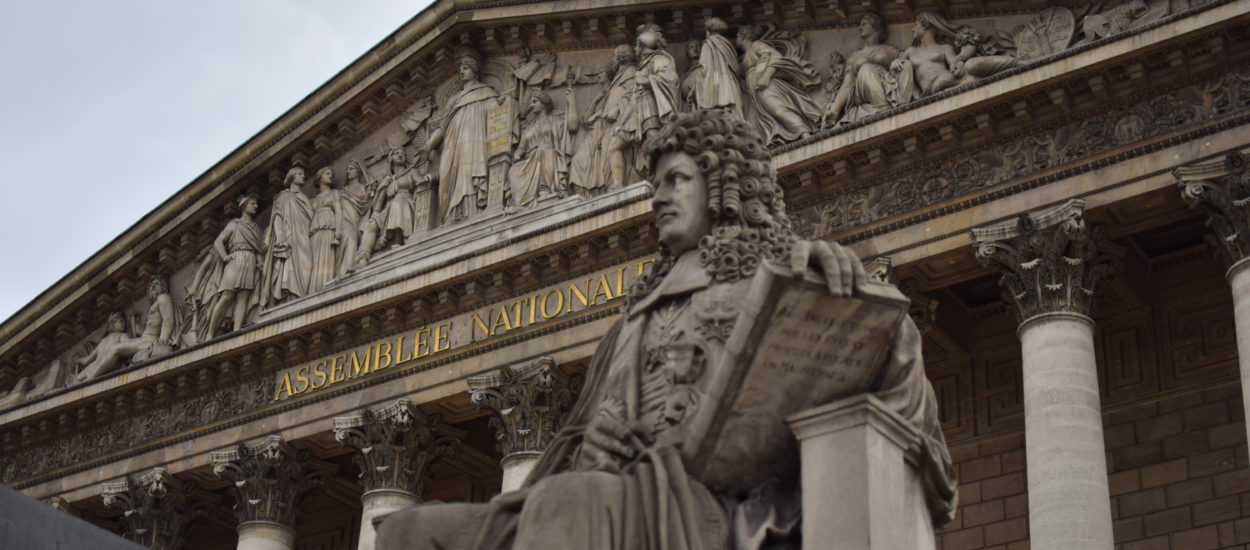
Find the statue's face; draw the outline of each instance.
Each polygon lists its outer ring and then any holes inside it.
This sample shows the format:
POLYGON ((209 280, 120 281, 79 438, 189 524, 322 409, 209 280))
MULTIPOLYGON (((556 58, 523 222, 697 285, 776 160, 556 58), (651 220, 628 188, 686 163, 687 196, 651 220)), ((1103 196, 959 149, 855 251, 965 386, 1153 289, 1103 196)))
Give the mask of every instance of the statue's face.
POLYGON ((530 99, 528 107, 528 111, 534 113, 542 113, 546 111, 545 105, 536 95, 530 99))
POLYGON ((878 30, 874 24, 873 21, 866 17, 865 17, 860 20, 859 28, 860 38, 866 39, 878 32, 878 30))
POLYGON ((305 175, 303 169, 296 169, 292 175, 292 185, 302 185, 305 181, 305 175))
POLYGON ((333 180, 333 172, 329 170, 324 170, 319 173, 319 183, 323 184, 328 185, 332 184, 333 180))
POLYGON ((148 294, 150 298, 155 298, 165 293, 165 286, 162 280, 157 279, 150 282, 148 289, 148 294))
POLYGON ((459 68, 459 75, 462 81, 466 81, 465 82, 474 80, 477 76, 476 70, 472 66, 468 64, 461 64, 459 68))
POLYGON ((356 164, 352 163, 347 166, 346 171, 347 178, 354 179, 359 177, 359 171, 356 164))
MULTIPOLYGON (((243 207, 243 211, 248 214, 253 215, 257 214, 258 208, 258 202, 254 199, 249 199, 244 202, 243 207)), ((302 182, 302 178, 300 178, 300 182, 302 182)))
POLYGON ((125 323, 123 318, 119 317, 113 317, 109 324, 108 332, 125 332, 125 323))
POLYGON ((392 164, 402 164, 406 161, 406 157, 405 152, 401 149, 398 148, 391 151, 389 158, 392 164))
POLYGON ((656 188, 653 203, 660 242, 666 245, 673 254, 677 255, 696 248, 700 239, 711 232, 711 218, 708 209, 707 185, 702 172, 692 157, 684 152, 676 152, 663 155, 657 162, 654 176, 656 188))

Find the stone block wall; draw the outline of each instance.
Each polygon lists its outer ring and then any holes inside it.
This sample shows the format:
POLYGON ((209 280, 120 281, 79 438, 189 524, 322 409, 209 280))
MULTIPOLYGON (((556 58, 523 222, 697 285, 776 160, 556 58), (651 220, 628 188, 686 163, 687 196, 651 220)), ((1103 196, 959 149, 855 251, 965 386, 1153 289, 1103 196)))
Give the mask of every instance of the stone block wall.
MULTIPOLYGON (((1110 488, 1117 550, 1250 550, 1250 460, 1247 450, 1240 386, 1234 381, 1195 388, 1157 400, 1110 408, 1104 418, 1110 488)), ((952 443, 951 450, 960 480, 960 506, 954 522, 938 536, 941 550, 1022 550, 1028 548, 1028 508, 1023 435, 1018 433, 964 443, 952 443)))

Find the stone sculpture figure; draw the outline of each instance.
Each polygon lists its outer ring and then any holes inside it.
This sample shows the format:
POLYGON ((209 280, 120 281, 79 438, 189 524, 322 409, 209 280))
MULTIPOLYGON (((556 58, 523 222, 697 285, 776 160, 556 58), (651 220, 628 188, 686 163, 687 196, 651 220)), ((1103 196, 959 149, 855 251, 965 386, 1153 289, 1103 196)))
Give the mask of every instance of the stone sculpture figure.
POLYGON ((439 204, 442 211, 442 223, 449 223, 467 218, 486 208, 488 191, 487 124, 490 108, 503 104, 508 98, 479 80, 481 61, 474 53, 463 52, 458 59, 459 76, 464 86, 449 101, 443 116, 444 126, 434 132, 418 154, 427 157, 441 145, 438 177, 439 183, 439 204))
POLYGON ((230 221, 214 241, 206 261, 202 263, 192 286, 199 294, 198 303, 208 304, 209 314, 202 333, 207 340, 216 336, 228 313, 232 321, 233 331, 240 331, 248 316, 253 297, 252 293, 261 283, 259 264, 266 247, 261 237, 261 230, 254 220, 259 207, 259 201, 251 195, 243 195, 236 200, 241 212, 239 217, 230 221))
POLYGON ((885 29, 883 20, 876 13, 867 13, 860 19, 859 32, 864 44, 862 48, 852 53, 846 63, 846 70, 841 86, 825 114, 826 123, 831 124, 835 121, 842 124, 854 123, 883 110, 898 106, 906 102, 904 90, 913 90, 912 72, 900 72, 897 76, 890 71, 890 66, 902 54, 896 47, 884 43, 885 29))
POLYGON ((758 27, 748 25, 740 28, 737 36, 738 44, 743 50, 741 61, 753 123, 758 127, 768 143, 788 142, 807 137, 815 130, 822 116, 822 110, 804 89, 819 85, 821 80, 811 63, 802 58, 803 50, 801 38, 772 35, 763 37, 758 27))
POLYGON ((525 113, 521 134, 507 178, 510 194, 511 206, 523 208, 533 206, 541 197, 566 194, 569 177, 570 133, 577 132, 578 120, 574 96, 571 88, 566 88, 567 107, 563 121, 553 114, 554 103, 548 94, 540 90, 532 91, 525 113))
MULTIPOLYGON (((646 153, 656 191, 653 201, 661 249, 656 265, 631 288, 623 317, 604 337, 591 361, 587 383, 564 428, 549 445, 520 490, 502 494, 489 503, 425 505, 391 514, 380 522, 376 547, 380 550, 419 549, 710 549, 798 548, 798 449, 786 426, 777 424, 764 444, 740 447, 741 466, 764 474, 765 481, 730 481, 724 486, 691 472, 703 471, 683 449, 682 408, 701 406, 684 389, 692 379, 729 374, 704 370, 704 360, 724 347, 725 319, 736 319, 739 300, 756 272, 766 261, 804 277, 822 277, 832 296, 848 296, 868 279, 858 258, 835 244, 801 241, 792 232, 762 135, 718 109, 679 114, 649 142, 646 153)), ((944 525, 953 514, 955 478, 940 428, 934 393, 924 376, 919 333, 906 314, 898 316, 890 353, 880 364, 864 367, 873 382, 863 389, 923 432, 918 456, 926 475, 925 490, 934 524, 944 525)))
POLYGON ((703 44, 703 40, 693 39, 686 43, 686 58, 688 62, 687 69, 679 85, 679 93, 682 100, 682 111, 698 109, 698 99, 696 95, 696 88, 704 77, 704 69, 700 60, 703 44))
POLYGON ((76 377, 75 382, 81 382, 95 378, 114 369, 125 361, 138 362, 163 356, 174 351, 178 329, 178 318, 173 301, 168 293, 167 285, 161 276, 151 278, 147 291, 149 306, 143 330, 138 337, 131 338, 126 331, 125 316, 118 312, 110 316, 106 335, 90 353, 77 361, 79 366, 85 366, 76 377))
POLYGON ((976 30, 968 26, 955 26, 935 12, 919 12, 912 28, 913 45, 891 64, 891 70, 896 73, 910 73, 910 77, 898 77, 899 83, 914 83, 914 86, 900 87, 899 94, 900 101, 905 103, 923 96, 931 95, 955 86, 988 76, 1015 66, 1018 62, 1014 57, 1006 55, 977 55, 986 43, 976 30))
POLYGON ((310 228, 311 263, 308 292, 312 293, 321 289, 328 282, 335 277, 339 259, 338 248, 342 243, 340 217, 341 200, 339 191, 333 187, 334 172, 331 167, 322 167, 316 174, 318 193, 311 201, 312 214, 310 228))
MULTIPOLYGON (((638 63, 638 68, 635 77, 637 94, 632 115, 637 121, 627 127, 637 133, 623 136, 635 146, 641 146, 650 134, 658 129, 666 117, 678 112, 679 102, 679 79, 674 58, 666 51, 667 43, 661 27, 655 24, 645 24, 638 27, 635 47, 638 63)), ((637 170, 644 171, 639 157, 636 162, 637 170)))
POLYGON ((264 235, 266 250, 261 269, 263 274, 259 297, 260 307, 270 307, 294 297, 304 296, 309 293, 312 264, 312 252, 310 238, 312 211, 311 202, 301 189, 306 180, 303 168, 295 167, 287 171, 284 182, 287 187, 275 197, 269 225, 264 235))
POLYGON ((374 198, 372 213, 363 223, 361 242, 357 255, 356 264, 367 264, 373 252, 382 250, 393 245, 401 245, 420 227, 426 227, 425 213, 416 210, 413 194, 418 185, 430 179, 408 163, 407 154, 402 147, 393 147, 388 154, 388 174, 379 182, 374 198))
POLYGON ((345 171, 346 181, 339 191, 338 222, 338 234, 340 242, 336 250, 337 260, 335 271, 336 276, 344 274, 355 265, 360 246, 362 222, 366 220, 371 211, 370 192, 376 190, 376 183, 372 181, 363 165, 357 160, 353 159, 348 161, 345 171))
POLYGON ((584 119, 589 131, 578 146, 571 161, 570 178, 574 191, 588 194, 621 186, 634 174, 632 136, 638 135, 637 118, 631 115, 634 109, 637 85, 635 78, 637 68, 634 50, 630 46, 621 45, 614 50, 612 59, 602 73, 605 85, 588 106, 584 119))
POLYGON ((725 34, 729 28, 725 20, 713 16, 705 21, 705 36, 697 60, 700 67, 699 75, 693 84, 694 99, 691 103, 695 109, 721 108, 737 118, 745 120, 744 109, 742 74, 739 65, 737 47, 725 34))

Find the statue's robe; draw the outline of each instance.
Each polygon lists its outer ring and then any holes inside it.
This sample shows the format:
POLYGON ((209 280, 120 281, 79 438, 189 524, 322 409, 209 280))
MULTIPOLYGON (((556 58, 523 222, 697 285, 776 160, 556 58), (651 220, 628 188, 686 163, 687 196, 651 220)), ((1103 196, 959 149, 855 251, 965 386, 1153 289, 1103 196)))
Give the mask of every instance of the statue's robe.
MULTIPOLYGON (((574 188, 597 191, 608 188, 611 182, 610 155, 609 146, 613 139, 631 140, 639 134, 636 118, 628 115, 634 110, 638 87, 635 81, 636 67, 626 65, 619 68, 610 83, 595 98, 587 110, 585 123, 589 128, 588 135, 582 139, 571 159, 570 172, 570 181, 574 188)), ((632 152, 626 151, 627 172, 631 165, 632 152)))
POLYGON ((736 46, 727 38, 718 34, 712 34, 704 40, 698 63, 702 68, 701 76, 694 84, 695 105, 699 108, 721 108, 732 114, 735 118, 744 119, 743 89, 736 46))
POLYGON ((757 40, 743 53, 741 67, 745 75, 748 100, 754 113, 756 126, 769 143, 779 140, 785 142, 796 140, 803 134, 813 132, 821 116, 821 109, 803 89, 820 84, 820 78, 808 62, 800 58, 784 55, 764 41, 757 40), (775 72, 764 87, 757 89, 769 68, 775 72), (788 113, 788 117, 783 118, 778 113, 788 113))
MULTIPOLYGON (((710 331, 700 330, 700 319, 713 309, 739 303, 750 282, 716 283, 699 264, 697 251, 683 256, 656 289, 634 304, 602 340, 590 364, 587 384, 566 425, 545 451, 521 490, 501 494, 489 503, 428 505, 397 512, 380 521, 376 548, 380 550, 443 549, 501 550, 506 549, 731 550, 798 548, 799 495, 798 444, 781 422, 775 426, 780 444, 759 446, 740 456, 759 474, 739 479, 699 479, 687 472, 699 470, 677 446, 651 446, 637 460, 621 465, 620 474, 603 471, 583 445, 583 437, 592 420, 601 414, 639 423, 654 435, 679 427, 689 408, 702 406, 683 381, 717 375, 700 368, 700 356, 715 354, 713 347, 723 345, 710 331)), ((953 516, 955 484, 952 466, 938 422, 936 400, 923 371, 919 334, 911 320, 904 315, 891 352, 868 378, 873 381, 866 390, 916 426, 923 435, 920 453, 930 510, 936 525, 944 525, 953 516)))
POLYGON ((272 217, 264 239, 268 251, 262 267, 263 275, 262 294, 259 301, 262 307, 269 307, 271 300, 276 302, 287 298, 307 295, 311 287, 312 253, 310 234, 313 209, 310 199, 301 192, 284 189, 275 198, 272 210, 272 217), (283 253, 276 248, 283 243, 289 248, 283 253))
POLYGON ((445 223, 470 216, 478 210, 480 199, 485 197, 488 173, 487 142, 487 121, 491 107, 498 105, 499 94, 491 87, 479 81, 470 81, 449 101, 445 121, 445 132, 442 144, 439 174, 440 205, 445 223))

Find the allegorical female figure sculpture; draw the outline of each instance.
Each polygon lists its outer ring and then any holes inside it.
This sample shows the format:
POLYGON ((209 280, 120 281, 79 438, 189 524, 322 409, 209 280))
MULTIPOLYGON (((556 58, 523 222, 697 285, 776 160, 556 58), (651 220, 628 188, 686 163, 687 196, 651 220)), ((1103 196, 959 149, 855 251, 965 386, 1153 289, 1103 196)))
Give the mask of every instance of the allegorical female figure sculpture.
POLYGON ((758 30, 753 26, 747 25, 740 28, 738 34, 738 44, 743 49, 742 62, 747 96, 751 102, 754 122, 769 143, 793 141, 808 136, 816 129, 823 111, 804 89, 818 85, 822 80, 810 63, 797 55, 787 55, 759 37, 758 30))
POLYGON ((622 186, 633 172, 633 149, 629 147, 638 134, 637 117, 631 115, 635 108, 638 84, 635 79, 637 68, 634 50, 625 44, 615 48, 612 59, 604 69, 603 76, 605 85, 588 106, 583 121, 590 129, 578 146, 571 160, 570 179, 575 192, 590 193, 622 186))
POLYGON ((890 66, 902 54, 897 48, 884 43, 885 31, 883 20, 875 13, 867 13, 860 20, 859 31, 864 44, 862 48, 852 53, 846 61, 846 71, 839 89, 825 115, 825 120, 829 122, 836 121, 843 124, 856 122, 878 112, 903 104, 915 95, 911 72, 903 71, 897 74, 890 72, 890 66))
POLYGON ((335 277, 338 263, 338 248, 342 242, 340 235, 340 212, 341 204, 338 190, 333 187, 334 172, 330 167, 323 167, 316 173, 316 182, 318 186, 318 194, 311 200, 312 216, 310 225, 311 267, 309 278, 309 293, 318 291, 329 281, 335 277))
POLYGON ((296 167, 289 170, 284 181, 287 187, 275 197, 269 226, 265 233, 264 240, 267 250, 263 263, 263 279, 259 299, 261 307, 269 307, 293 297, 305 296, 309 291, 312 262, 312 251, 310 237, 312 210, 311 202, 301 189, 306 180, 303 168, 296 167))
MULTIPOLYGON (((737 318, 739 305, 763 264, 784 265, 789 277, 822 277, 832 297, 850 297, 868 278, 854 255, 835 244, 800 241, 792 232, 762 135, 718 109, 678 115, 649 142, 646 155, 655 192, 653 203, 661 248, 655 266, 630 289, 623 318, 602 338, 590 364, 587 383, 565 427, 547 448, 520 490, 502 494, 489 503, 427 505, 394 513, 379 524, 376 549, 576 550, 730 550, 799 548, 798 444, 782 421, 752 426, 765 431, 755 444, 735 446, 737 468, 762 475, 725 479, 724 472, 707 472, 691 450, 702 439, 683 423, 708 404, 686 390, 729 372, 713 371, 711 357, 720 357, 726 348, 723 322, 737 318)), ((851 394, 870 393, 920 431, 919 454, 932 522, 943 526, 953 514, 955 478, 940 428, 934 392, 924 376, 918 331, 905 313, 896 317, 891 350, 876 364, 829 366, 853 370, 868 383, 851 394)))
POLYGON ((699 109, 720 108, 739 119, 745 119, 742 85, 737 49, 734 43, 724 35, 729 27, 725 21, 716 17, 706 19, 705 25, 706 35, 702 43, 697 62, 701 69, 699 78, 693 82, 694 107, 699 109))
POLYGON ((346 180, 339 193, 338 219, 337 223, 340 242, 337 248, 337 265, 335 269, 336 276, 346 273, 355 263, 361 240, 361 225, 371 211, 370 190, 371 182, 363 166, 359 161, 353 159, 348 161, 345 171, 346 180))
POLYGON ((572 90, 566 91, 567 105, 564 120, 558 119, 553 115, 554 105, 549 95, 540 90, 533 90, 526 110, 520 138, 514 154, 514 160, 507 177, 513 207, 530 207, 542 196, 565 193, 568 181, 570 146, 570 132, 577 131, 578 119, 576 113, 577 108, 572 90))
POLYGON ((479 80, 481 61, 476 57, 465 53, 458 61, 459 75, 464 87, 453 96, 445 107, 444 126, 434 132, 419 154, 428 157, 431 152, 442 144, 439 168, 439 196, 443 224, 467 218, 486 207, 488 167, 487 148, 487 119, 491 108, 502 104, 507 98, 479 80))
POLYGON ((215 336, 227 314, 230 313, 234 332, 240 330, 247 319, 253 291, 260 283, 259 261, 266 248, 261 238, 261 230, 254 220, 259 207, 258 199, 249 195, 243 195, 236 201, 241 211, 240 217, 230 221, 214 241, 212 249, 220 263, 220 277, 215 279, 214 294, 206 331, 206 340, 215 336))
POLYGON ((1016 65, 1016 59, 1007 55, 978 55, 983 39, 975 30, 967 26, 955 26, 934 12, 922 12, 917 15, 912 31, 914 42, 891 66, 892 72, 904 74, 900 81, 914 80, 915 87, 902 91, 901 101, 906 102, 922 96, 931 95, 978 78, 988 76, 1016 65), (907 78, 908 72, 912 78, 907 78))

